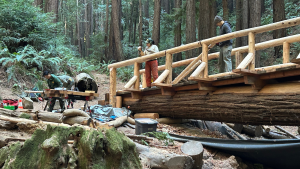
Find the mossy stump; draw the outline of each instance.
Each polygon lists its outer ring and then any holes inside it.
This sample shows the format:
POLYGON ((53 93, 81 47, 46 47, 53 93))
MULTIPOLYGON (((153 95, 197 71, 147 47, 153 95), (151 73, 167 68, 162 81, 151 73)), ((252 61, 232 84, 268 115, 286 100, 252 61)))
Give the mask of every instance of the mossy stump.
POLYGON ((55 127, 48 125, 46 130, 37 129, 34 133, 31 138, 25 141, 24 145, 22 145, 18 142, 8 147, 3 147, 0 151, 0 168, 6 169, 19 168, 28 168, 51 169, 57 168, 61 169, 66 168, 74 169, 76 168, 80 169, 84 168, 111 169, 137 169, 141 168, 141 165, 138 154, 134 143, 129 140, 124 134, 118 132, 114 129, 106 130, 103 135, 102 131, 92 130, 86 130, 80 127, 70 127, 70 128, 58 126, 55 127), (73 144, 68 144, 68 138, 73 138, 74 140, 73 144))

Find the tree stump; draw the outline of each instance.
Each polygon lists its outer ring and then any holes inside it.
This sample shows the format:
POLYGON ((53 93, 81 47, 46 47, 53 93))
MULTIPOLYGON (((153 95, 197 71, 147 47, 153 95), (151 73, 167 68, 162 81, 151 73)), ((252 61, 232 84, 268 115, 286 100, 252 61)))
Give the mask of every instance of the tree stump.
POLYGON ((203 152, 204 150, 202 145, 201 142, 195 141, 189 141, 181 146, 181 151, 186 154, 192 157, 194 161, 193 169, 201 169, 203 164, 203 160, 202 162, 203 156, 203 152))

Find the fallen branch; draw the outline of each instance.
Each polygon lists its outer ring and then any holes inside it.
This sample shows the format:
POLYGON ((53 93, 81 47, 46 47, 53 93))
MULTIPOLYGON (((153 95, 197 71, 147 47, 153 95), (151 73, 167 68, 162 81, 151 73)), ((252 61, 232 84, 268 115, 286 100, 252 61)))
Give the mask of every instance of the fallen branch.
POLYGON ((76 116, 72 117, 64 117, 62 121, 63 121, 63 123, 72 125, 77 123, 78 124, 85 125, 89 125, 92 119, 89 117, 76 116))
POLYGON ((121 116, 123 117, 118 117, 116 120, 108 122, 107 124, 110 126, 118 127, 122 125, 123 123, 127 121, 129 122, 132 121, 130 122, 135 121, 131 118, 126 116, 121 116))
POLYGON ((64 110, 63 115, 63 116, 72 117, 77 116, 90 117, 88 114, 81 110, 75 109, 66 109, 68 110, 64 110))

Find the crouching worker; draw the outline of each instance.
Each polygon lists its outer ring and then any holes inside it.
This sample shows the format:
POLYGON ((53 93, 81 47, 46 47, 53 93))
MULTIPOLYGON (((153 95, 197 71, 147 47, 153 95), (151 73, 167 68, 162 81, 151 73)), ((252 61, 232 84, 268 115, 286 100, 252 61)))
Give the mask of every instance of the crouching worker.
MULTIPOLYGON (((145 69, 146 78, 147 88, 151 88, 151 73, 153 77, 153 81, 155 81, 158 77, 158 63, 157 58, 154 59, 146 62, 145 69)), ((145 43, 146 43, 146 47, 143 53, 141 46, 137 49, 140 51, 140 56, 148 55, 159 52, 158 46, 154 45, 154 41, 150 38, 148 38, 145 43)))
MULTIPOLYGON (((49 89, 53 89, 63 87, 63 85, 61 81, 58 77, 53 74, 49 74, 51 73, 48 71, 44 71, 43 74, 43 78, 44 76, 47 80, 47 84, 48 82, 49 89)), ((58 99, 60 104, 61 109, 64 110, 64 103, 62 99, 60 98, 50 98, 52 99, 48 98, 50 99, 50 103, 48 111, 51 112, 52 112, 53 109, 56 101, 56 99, 58 99)))

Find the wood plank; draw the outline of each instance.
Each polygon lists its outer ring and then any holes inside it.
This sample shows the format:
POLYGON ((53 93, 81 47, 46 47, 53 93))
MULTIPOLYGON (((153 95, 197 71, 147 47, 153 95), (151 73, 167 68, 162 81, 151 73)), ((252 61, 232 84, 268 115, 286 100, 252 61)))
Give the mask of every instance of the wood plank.
POLYGON ((198 85, 199 84, 191 84, 193 85, 189 85, 183 86, 175 87, 175 91, 179 91, 190 90, 194 90, 199 88, 198 85))
POLYGON ((194 77, 189 77, 188 80, 190 80, 206 83, 210 83, 217 80, 217 78, 208 78, 194 77))
POLYGON ((300 75, 300 71, 299 69, 295 69, 293 70, 289 70, 277 72, 270 73, 266 74, 260 75, 260 79, 273 79, 287 77, 294 76, 298 76, 300 75))
POLYGON ((163 96, 174 96, 176 92, 175 92, 174 88, 166 87, 161 87, 161 92, 163 96))
POLYGON ((132 99, 142 99, 143 96, 141 92, 138 92, 132 91, 131 94, 132 99))
POLYGON ((130 88, 126 88, 122 90, 125 91, 130 91, 131 92, 132 91, 137 92, 141 92, 141 90, 139 89, 130 88))
POLYGON ((291 62, 296 64, 300 64, 300 58, 295 58, 297 59, 292 59, 291 62))
POLYGON ((199 82, 198 83, 199 90, 210 91, 215 91, 217 88, 213 86, 211 85, 213 84, 199 82))
POLYGON ((151 86, 156 86, 161 87, 159 86, 166 87, 172 87, 172 84, 156 83, 152 83, 151 86))
POLYGON ((222 86, 226 85, 235 84, 244 83, 244 78, 242 77, 238 78, 223 80, 212 82, 212 85, 215 86, 222 86))
POLYGON ((258 75, 258 72, 254 70, 244 69, 236 69, 232 70, 232 72, 244 75, 251 75, 255 76, 258 75))

